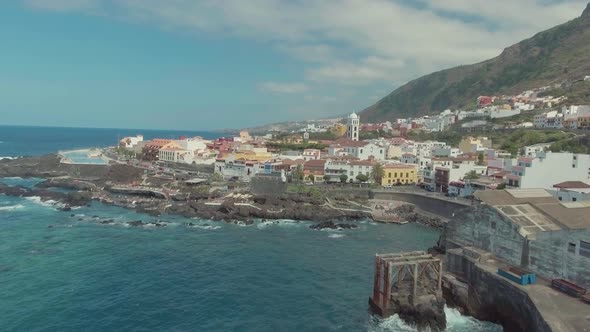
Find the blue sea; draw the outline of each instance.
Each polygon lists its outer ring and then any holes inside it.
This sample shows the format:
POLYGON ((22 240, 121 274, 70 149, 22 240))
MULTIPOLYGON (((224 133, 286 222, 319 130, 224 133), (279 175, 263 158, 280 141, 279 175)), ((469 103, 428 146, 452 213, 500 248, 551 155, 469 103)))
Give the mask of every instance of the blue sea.
POLYGON ((5 157, 32 156, 54 153, 61 150, 70 150, 84 148, 91 148, 113 146, 118 145, 119 139, 128 136, 134 136, 138 134, 143 134, 145 139, 160 138, 177 138, 180 136, 185 136, 189 137, 200 136, 207 139, 215 139, 224 135, 219 132, 189 131, 155 130, 129 129, 77 128, 43 127, 9 126, 4 126, 0 125, 0 158, 5 157))
MULTIPOLYGON (((168 227, 130 227, 125 223, 134 220, 153 221, 153 217, 98 203, 70 212, 62 212, 51 202, 0 195, 0 330, 9 331, 415 331, 395 316, 383 321, 368 314, 367 300, 372 291, 374 254, 426 249, 435 243, 439 235, 435 230, 412 224, 397 226, 362 222, 359 229, 347 231, 316 231, 309 229, 310 223, 284 220, 277 224, 259 222, 249 227, 210 221, 167 216, 159 217, 168 222, 168 227), (113 218, 114 223, 106 225, 99 221, 113 218), (186 227, 187 222, 195 223, 196 227, 186 227)), ((33 155, 71 148, 111 145, 118 130, 0 127, 0 155, 33 155)), ((447 309, 449 331, 502 331, 501 327, 462 316, 455 310, 447 309)), ((0 180, 10 185, 34 186, 40 179, 5 178, 0 180)))

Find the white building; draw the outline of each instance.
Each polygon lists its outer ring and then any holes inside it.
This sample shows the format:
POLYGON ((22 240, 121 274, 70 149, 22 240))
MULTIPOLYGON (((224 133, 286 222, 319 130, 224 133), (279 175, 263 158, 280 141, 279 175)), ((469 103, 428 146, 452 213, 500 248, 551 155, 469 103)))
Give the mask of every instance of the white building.
POLYGON ((534 116, 534 122, 535 128, 554 129, 559 129, 563 128, 563 114, 556 111, 551 111, 546 113, 540 114, 534 116))
POLYGON ((236 160, 230 157, 226 159, 217 159, 215 162, 215 167, 214 172, 221 175, 224 179, 237 178, 241 180, 247 182, 251 180, 256 174, 264 172, 264 165, 256 161, 236 160))
POLYGON ((400 159, 400 163, 407 164, 418 164, 418 158, 416 155, 407 153, 405 154, 403 154, 400 159))
POLYGON ((584 154, 542 152, 538 152, 536 157, 522 157, 518 159, 518 165, 513 167, 512 172, 508 177, 510 186, 525 188, 536 188, 551 189, 554 184, 567 181, 579 181, 586 182, 590 181, 590 155, 584 154))
POLYGON ((444 146, 442 147, 437 147, 433 148, 432 153, 433 156, 437 157, 441 157, 454 158, 458 157, 461 153, 460 149, 451 147, 449 146, 444 146))
POLYGON ((537 153, 546 151, 552 144, 553 143, 540 143, 538 144, 531 145, 529 146, 525 146, 522 151, 522 155, 525 156, 532 157, 536 157, 537 153))
POLYGON ((120 140, 119 145, 121 147, 129 149, 134 147, 138 145, 139 143, 144 141, 144 136, 142 135, 137 135, 133 137, 126 137, 120 140))
POLYGON ((332 182, 338 182, 341 175, 347 175, 347 181, 353 180, 353 182, 358 182, 355 177, 362 174, 370 177, 373 167, 377 163, 373 161, 363 160, 365 161, 357 160, 350 160, 332 159, 328 159, 325 164, 324 169, 324 175, 329 176, 332 182))
POLYGON ((363 160, 373 159, 376 160, 385 160, 386 158, 387 147, 381 144, 378 144, 365 141, 348 141, 335 144, 331 145, 328 150, 330 156, 343 156, 347 155, 363 160))
POLYGON ((358 141, 359 139, 360 125, 360 120, 358 115, 354 112, 350 114, 347 120, 347 138, 354 141, 358 141))
POLYGON ((498 118, 503 118, 518 115, 521 113, 521 109, 516 109, 508 110, 500 108, 494 107, 493 107, 488 110, 489 117, 493 119, 498 118))
POLYGON ((175 145, 170 146, 161 148, 158 153, 158 157, 160 161, 179 163, 192 163, 194 155, 192 151, 184 149, 175 145))
POLYGON ((550 193, 560 201, 565 202, 577 202, 590 201, 590 185, 584 182, 578 181, 568 181, 553 185, 554 189, 548 190, 550 193))
POLYGON ((305 161, 314 160, 319 160, 321 156, 321 150, 317 149, 305 149, 302 154, 303 158, 305 161))

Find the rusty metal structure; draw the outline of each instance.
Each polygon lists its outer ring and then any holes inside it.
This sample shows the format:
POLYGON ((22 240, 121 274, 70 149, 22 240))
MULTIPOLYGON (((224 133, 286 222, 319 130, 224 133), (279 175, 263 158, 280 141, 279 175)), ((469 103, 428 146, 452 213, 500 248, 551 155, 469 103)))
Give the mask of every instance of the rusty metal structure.
POLYGON ((396 309, 392 304, 392 300, 404 302, 411 306, 415 306, 421 297, 427 296, 441 298, 442 294, 441 286, 442 282, 442 261, 423 251, 410 252, 391 254, 377 254, 375 258, 375 269, 373 293, 372 297, 368 300, 373 311, 384 318, 388 317, 395 313, 396 309))

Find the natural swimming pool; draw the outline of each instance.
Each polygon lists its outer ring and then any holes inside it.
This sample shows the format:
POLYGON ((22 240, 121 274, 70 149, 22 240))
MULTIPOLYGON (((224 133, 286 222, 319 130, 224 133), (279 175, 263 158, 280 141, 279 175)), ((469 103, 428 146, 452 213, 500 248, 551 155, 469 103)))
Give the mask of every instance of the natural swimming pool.
POLYGON ((102 157, 102 153, 97 150, 76 150, 74 151, 63 151, 59 153, 63 158, 62 162, 73 164, 91 164, 104 165, 108 164, 107 160, 102 157))

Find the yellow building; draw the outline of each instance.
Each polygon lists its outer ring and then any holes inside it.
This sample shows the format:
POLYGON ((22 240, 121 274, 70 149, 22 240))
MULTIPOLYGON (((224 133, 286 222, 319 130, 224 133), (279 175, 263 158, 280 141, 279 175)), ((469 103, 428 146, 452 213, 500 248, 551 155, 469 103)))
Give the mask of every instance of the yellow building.
POLYGON ((413 164, 391 163, 383 165, 384 175, 380 182, 382 186, 388 185, 405 184, 413 184, 417 183, 418 179, 418 166, 413 164))
POLYGON ((334 134, 337 137, 343 137, 346 133, 347 128, 346 125, 338 123, 337 123, 330 128, 330 132, 334 134))
POLYGON ((458 148, 464 153, 473 153, 486 148, 492 148, 492 140, 487 137, 465 137, 459 144, 458 148))
POLYGON ((253 148, 249 150, 239 151, 234 153, 235 158, 236 160, 243 159, 253 161, 266 161, 272 159, 272 154, 265 148, 253 148))

